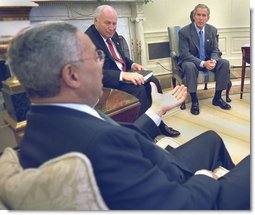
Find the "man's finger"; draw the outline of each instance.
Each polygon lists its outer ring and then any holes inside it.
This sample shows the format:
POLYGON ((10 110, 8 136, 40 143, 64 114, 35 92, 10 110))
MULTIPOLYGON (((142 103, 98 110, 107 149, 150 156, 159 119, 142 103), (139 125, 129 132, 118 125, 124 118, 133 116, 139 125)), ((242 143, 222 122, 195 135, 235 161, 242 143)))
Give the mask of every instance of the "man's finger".
POLYGON ((151 88, 151 92, 152 94, 157 93, 158 93, 158 90, 156 85, 154 84, 156 83, 150 82, 151 88))

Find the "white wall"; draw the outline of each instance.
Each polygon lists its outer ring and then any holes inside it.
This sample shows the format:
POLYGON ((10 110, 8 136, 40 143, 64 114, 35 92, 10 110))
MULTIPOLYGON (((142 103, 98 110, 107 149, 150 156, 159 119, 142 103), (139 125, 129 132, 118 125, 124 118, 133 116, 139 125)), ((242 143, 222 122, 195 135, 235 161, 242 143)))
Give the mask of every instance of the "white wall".
MULTIPOLYGON (((205 0, 202 2, 198 0, 154 0, 153 2, 145 5, 144 10, 145 21, 144 22, 144 33, 146 46, 151 43, 157 42, 168 41, 167 28, 168 26, 172 27, 177 25, 182 26, 189 24, 190 22, 189 16, 190 12, 197 4, 202 3, 206 4, 211 9, 211 14, 208 23, 213 25, 218 28, 219 38, 219 47, 223 53, 223 57, 229 60, 232 66, 241 66, 241 47, 243 44, 250 43, 250 4, 249 0, 205 0)), ((164 73, 168 71, 158 64, 159 63, 165 67, 170 69, 171 67, 169 59, 149 60, 147 57, 147 67, 158 73, 164 73)))
POLYGON ((144 22, 144 30, 148 32, 153 31, 160 31, 164 30, 169 26, 179 25, 181 26, 185 25, 189 23, 189 16, 190 12, 197 4, 202 3, 206 4, 210 8, 211 12, 211 16, 208 23, 216 26, 219 28, 232 27, 250 27, 250 7, 249 0, 204 0, 203 2, 196 0, 154 0, 153 3, 146 4, 144 7, 144 15, 146 19, 144 22))

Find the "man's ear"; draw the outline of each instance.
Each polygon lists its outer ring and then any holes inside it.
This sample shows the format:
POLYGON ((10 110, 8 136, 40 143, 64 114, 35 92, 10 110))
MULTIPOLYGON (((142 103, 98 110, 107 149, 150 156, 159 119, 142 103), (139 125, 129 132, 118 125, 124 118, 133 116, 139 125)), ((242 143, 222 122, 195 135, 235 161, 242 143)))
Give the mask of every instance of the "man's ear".
POLYGON ((75 68, 72 64, 67 64, 63 67, 62 72, 62 79, 65 83, 68 86, 74 88, 78 88, 80 86, 79 77, 79 76, 76 69, 75 68))

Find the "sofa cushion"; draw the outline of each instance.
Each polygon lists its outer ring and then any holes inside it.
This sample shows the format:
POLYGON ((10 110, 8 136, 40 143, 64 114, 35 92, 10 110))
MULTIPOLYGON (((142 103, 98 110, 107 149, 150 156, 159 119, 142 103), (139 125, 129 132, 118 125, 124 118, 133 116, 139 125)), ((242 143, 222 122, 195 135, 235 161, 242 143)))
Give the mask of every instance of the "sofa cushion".
POLYGON ((108 209, 101 196, 94 176, 91 164, 87 157, 83 154, 75 152, 68 153, 59 157, 53 159, 45 163, 38 168, 23 169, 20 164, 16 152, 11 148, 6 148, 0 158, 0 198, 4 204, 10 209, 19 210, 106 210, 108 209))

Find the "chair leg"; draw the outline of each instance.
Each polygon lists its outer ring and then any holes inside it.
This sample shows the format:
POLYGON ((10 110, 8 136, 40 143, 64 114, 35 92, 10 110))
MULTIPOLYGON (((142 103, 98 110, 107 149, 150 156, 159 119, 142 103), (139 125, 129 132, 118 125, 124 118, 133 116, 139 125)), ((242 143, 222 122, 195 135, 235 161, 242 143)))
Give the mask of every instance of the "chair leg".
POLYGON ((228 103, 232 101, 231 100, 229 96, 229 93, 232 86, 232 84, 231 79, 227 85, 226 92, 226 100, 228 103))
MULTIPOLYGON (((176 78, 172 77, 172 80, 173 88, 176 87, 176 78)), ((185 101, 181 104, 180 109, 182 110, 186 109, 185 101)))
POLYGON ((172 77, 172 80, 173 88, 176 87, 176 78, 172 77))
POLYGON ((186 109, 186 106, 185 101, 181 104, 180 109, 182 110, 186 109))
POLYGON ((207 83, 205 83, 204 90, 208 90, 207 83))

